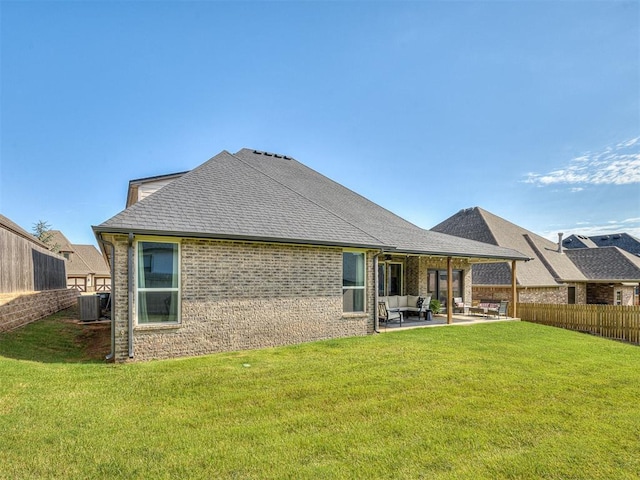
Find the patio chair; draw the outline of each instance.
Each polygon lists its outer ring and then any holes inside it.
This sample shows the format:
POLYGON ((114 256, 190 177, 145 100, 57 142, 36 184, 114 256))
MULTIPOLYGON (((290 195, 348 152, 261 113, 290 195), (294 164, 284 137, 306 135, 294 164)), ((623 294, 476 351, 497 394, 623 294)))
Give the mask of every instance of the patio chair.
POLYGON ((488 309, 487 313, 497 317, 500 318, 503 314, 506 319, 508 315, 508 306, 509 302, 507 301, 500 301, 500 303, 497 308, 492 309, 488 309))
POLYGON ((379 302, 378 313, 378 317, 380 322, 387 323, 393 320, 398 319, 401 325, 402 323, 402 313, 398 311, 390 311, 387 307, 385 302, 379 302))
POLYGON ((462 297, 455 297, 453 300, 453 313, 465 313, 465 305, 462 297))

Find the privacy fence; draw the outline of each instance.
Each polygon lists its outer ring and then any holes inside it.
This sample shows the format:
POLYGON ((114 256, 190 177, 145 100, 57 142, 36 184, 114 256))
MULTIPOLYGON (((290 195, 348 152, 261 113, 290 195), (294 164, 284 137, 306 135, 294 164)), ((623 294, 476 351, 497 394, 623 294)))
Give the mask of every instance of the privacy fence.
POLYGON ((584 332, 612 339, 620 340, 640 345, 640 306, 586 305, 564 305, 552 304, 518 303, 518 315, 522 320, 540 324, 584 332))
POLYGON ((64 259, 29 240, 8 230, 0 228, 0 293, 4 293, 66 289, 66 271, 64 259))

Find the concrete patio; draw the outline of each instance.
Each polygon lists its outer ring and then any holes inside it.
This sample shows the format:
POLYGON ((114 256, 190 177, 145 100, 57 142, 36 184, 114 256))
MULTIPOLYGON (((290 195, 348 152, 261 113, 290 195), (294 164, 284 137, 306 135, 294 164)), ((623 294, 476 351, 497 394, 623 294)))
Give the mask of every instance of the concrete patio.
POLYGON ((519 318, 503 317, 488 317, 477 315, 473 315, 453 314, 453 324, 448 324, 446 314, 440 314, 432 316, 432 320, 429 321, 422 318, 410 317, 403 319, 402 324, 398 321, 392 321, 387 323, 379 322, 379 331, 384 332, 418 328, 435 327, 451 325, 470 325, 482 323, 489 323, 509 321, 519 321, 519 318))

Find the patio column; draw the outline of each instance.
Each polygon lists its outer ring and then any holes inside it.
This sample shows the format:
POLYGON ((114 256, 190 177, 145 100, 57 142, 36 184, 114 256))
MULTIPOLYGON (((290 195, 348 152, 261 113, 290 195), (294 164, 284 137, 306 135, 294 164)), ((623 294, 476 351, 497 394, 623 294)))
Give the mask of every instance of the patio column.
POLYGON ((453 275, 452 264, 452 257, 447 257, 447 323, 452 325, 453 321, 453 293, 452 291, 453 287, 453 283, 452 279, 453 275))
POLYGON ((516 262, 514 259, 512 262, 512 278, 511 297, 513 308, 512 313, 513 311, 513 317, 517 319, 517 292, 516 269, 516 262))

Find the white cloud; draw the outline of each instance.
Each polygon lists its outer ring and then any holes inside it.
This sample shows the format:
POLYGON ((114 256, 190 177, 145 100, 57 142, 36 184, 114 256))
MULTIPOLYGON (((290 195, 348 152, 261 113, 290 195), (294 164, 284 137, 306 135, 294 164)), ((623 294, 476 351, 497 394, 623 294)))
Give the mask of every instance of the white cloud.
MULTIPOLYGON (((572 159, 568 166, 544 174, 532 172, 527 174, 524 182, 541 186, 547 186, 557 184, 586 185, 597 185, 608 184, 619 185, 640 183, 640 136, 627 141, 619 143, 612 147, 607 147, 598 152, 588 152, 572 159)), ((570 190, 576 192, 583 191, 583 187, 575 187, 570 190)))
POLYGON ((554 229, 541 232, 540 235, 552 241, 557 241, 558 236, 558 232, 564 232, 564 239, 573 234, 588 236, 604 235, 618 233, 625 233, 640 238, 640 217, 621 220, 611 220, 601 224, 593 224, 586 222, 577 222, 572 225, 564 225, 554 229))

